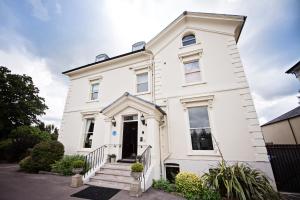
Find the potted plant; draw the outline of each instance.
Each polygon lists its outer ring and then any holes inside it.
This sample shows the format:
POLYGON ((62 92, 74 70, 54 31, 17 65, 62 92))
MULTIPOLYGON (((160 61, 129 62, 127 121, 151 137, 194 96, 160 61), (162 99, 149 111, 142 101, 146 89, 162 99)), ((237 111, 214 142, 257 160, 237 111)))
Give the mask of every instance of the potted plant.
POLYGON ((80 174, 82 172, 85 165, 85 162, 82 160, 77 160, 73 162, 72 167, 73 167, 72 172, 76 174, 80 174))
POLYGON ((111 154, 110 157, 110 162, 112 163, 116 162, 116 155, 115 154, 111 154))
POLYGON ((135 179, 139 179, 137 178, 141 177, 144 167, 141 163, 137 162, 131 165, 131 176, 135 178, 135 179))

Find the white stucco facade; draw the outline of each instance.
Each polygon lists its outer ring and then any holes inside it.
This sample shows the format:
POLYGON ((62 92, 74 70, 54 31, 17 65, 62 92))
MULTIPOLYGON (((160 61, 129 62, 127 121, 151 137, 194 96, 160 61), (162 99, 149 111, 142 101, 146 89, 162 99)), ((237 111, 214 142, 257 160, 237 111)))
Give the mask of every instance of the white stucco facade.
MULTIPOLYGON (((185 12, 150 41, 146 45, 144 50, 139 51, 65 72, 70 79, 70 83, 59 136, 59 140, 65 145, 66 154, 73 154, 89 152, 105 144, 117 144, 122 146, 123 117, 129 115, 138 115, 138 155, 142 153, 144 147, 151 144, 153 175, 155 179, 165 176, 164 163, 175 163, 179 165, 181 171, 192 171, 201 174, 219 161, 222 155, 227 162, 246 162, 262 170, 273 180, 273 176, 263 138, 237 46, 238 38, 245 20, 243 16, 236 16, 185 12), (197 106, 207 107, 208 116, 213 143, 213 150, 193 150, 192 147, 188 109, 197 106), (184 63, 192 60, 199 61, 201 76, 201 80, 193 83, 186 83, 185 78, 184 63), (91 148, 83 148, 85 128, 85 119, 93 118, 95 122, 91 148), (148 91, 137 94, 137 74, 148 72, 148 91), (99 83, 99 99, 90 101, 90 87, 93 82, 99 83), (182 38, 188 34, 194 34, 197 43, 182 47, 182 38), (143 125, 140 119, 141 115, 145 116, 147 125, 143 125), (113 117, 117 123, 114 127, 111 122, 113 117), (162 114, 157 106, 164 112, 162 114), (126 95, 127 91, 131 95, 126 95)), ((117 159, 122 157, 122 147, 110 148, 111 153, 117 154, 117 159)))

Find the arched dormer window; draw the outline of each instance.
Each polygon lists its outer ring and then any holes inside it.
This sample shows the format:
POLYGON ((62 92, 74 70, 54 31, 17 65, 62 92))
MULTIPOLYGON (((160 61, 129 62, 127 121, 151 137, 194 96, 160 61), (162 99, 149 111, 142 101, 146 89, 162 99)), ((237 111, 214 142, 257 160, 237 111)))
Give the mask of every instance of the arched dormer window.
POLYGON ((196 42, 196 39, 194 34, 189 34, 185 36, 182 38, 182 46, 187 46, 193 44, 197 43, 196 42))

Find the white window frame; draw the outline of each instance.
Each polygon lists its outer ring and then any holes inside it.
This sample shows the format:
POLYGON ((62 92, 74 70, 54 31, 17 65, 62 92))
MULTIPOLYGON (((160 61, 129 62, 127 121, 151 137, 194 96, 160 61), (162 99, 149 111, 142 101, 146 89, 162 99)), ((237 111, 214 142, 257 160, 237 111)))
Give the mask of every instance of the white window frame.
POLYGON ((88 128, 90 127, 87 127, 88 120, 90 120, 94 122, 94 125, 92 135, 94 137, 95 129, 95 121, 96 121, 94 117, 88 117, 84 119, 84 126, 83 139, 81 143, 82 150, 83 149, 92 149, 93 145, 93 140, 94 138, 92 138, 92 142, 91 147, 85 147, 85 143, 86 137, 90 132, 88 132, 88 128))
POLYGON ((79 154, 81 152, 83 153, 90 152, 94 149, 93 144, 93 142, 91 148, 84 148, 84 144, 86 131, 86 127, 87 119, 94 119, 94 125, 93 140, 94 142, 95 140, 95 131, 97 126, 96 121, 97 123, 97 117, 99 113, 99 111, 85 111, 81 112, 82 119, 81 132, 81 137, 78 149, 79 154))
POLYGON ((183 98, 180 100, 183 106, 185 123, 185 129, 186 135, 185 133, 186 138, 187 150, 187 154, 190 156, 198 155, 215 156, 220 156, 220 154, 216 145, 215 137, 216 135, 216 131, 214 127, 213 114, 213 108, 212 110, 213 104, 213 98, 215 98, 211 95, 207 96, 196 96, 183 98), (209 123, 210 123, 211 137, 212 135, 213 150, 194 150, 192 149, 192 145, 190 129, 190 124, 189 119, 188 108, 193 107, 201 107, 199 106, 203 106, 207 107, 209 123))
POLYGON ((194 59, 196 60, 192 60, 184 62, 183 61, 184 71, 184 75, 185 83, 188 84, 192 84, 202 82, 201 67, 200 60, 198 59, 194 59), (191 82, 187 82, 186 77, 187 74, 191 74, 193 73, 199 73, 200 77, 200 80, 195 81, 191 82), (198 69, 196 71, 190 72, 187 73, 186 70, 186 64, 192 63, 194 62, 198 62, 198 69))
POLYGON ((196 34, 192 32, 187 32, 189 33, 185 33, 181 38, 181 45, 182 47, 186 47, 191 46, 197 44, 197 39, 196 34), (187 36, 190 36, 188 35, 193 35, 195 40, 195 43, 190 44, 186 45, 183 45, 183 38, 187 36))
POLYGON ((206 84, 205 78, 205 74, 203 61, 202 54, 203 49, 197 49, 199 50, 195 50, 178 54, 181 64, 182 78, 182 87, 184 87, 196 85, 206 84), (198 60, 199 64, 200 74, 200 81, 190 82, 186 82, 185 71, 185 64, 197 60, 198 60))
POLYGON ((89 79, 89 93, 87 102, 89 103, 90 102, 95 102, 99 101, 100 97, 100 88, 101 84, 102 76, 96 76, 98 77, 93 77, 89 79), (99 84, 98 89, 98 94, 97 99, 93 99, 92 101, 92 85, 94 84, 99 84))
POLYGON ((151 90, 150 91, 151 84, 151 80, 149 71, 147 68, 143 70, 139 70, 135 72, 135 92, 137 95, 148 94, 149 94, 151 90), (147 91, 139 92, 138 91, 138 75, 144 74, 147 73, 148 85, 147 91))

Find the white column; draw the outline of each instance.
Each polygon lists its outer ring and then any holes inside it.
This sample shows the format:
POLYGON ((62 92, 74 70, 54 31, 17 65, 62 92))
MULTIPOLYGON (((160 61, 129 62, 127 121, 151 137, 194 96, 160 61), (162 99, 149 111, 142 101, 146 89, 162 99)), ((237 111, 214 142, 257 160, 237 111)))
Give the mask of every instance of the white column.
POLYGON ((159 135, 159 122, 153 117, 147 119, 147 144, 152 146, 151 153, 151 164, 153 167, 154 171, 153 175, 154 174, 153 178, 155 179, 159 179, 160 177, 160 154, 159 135))

